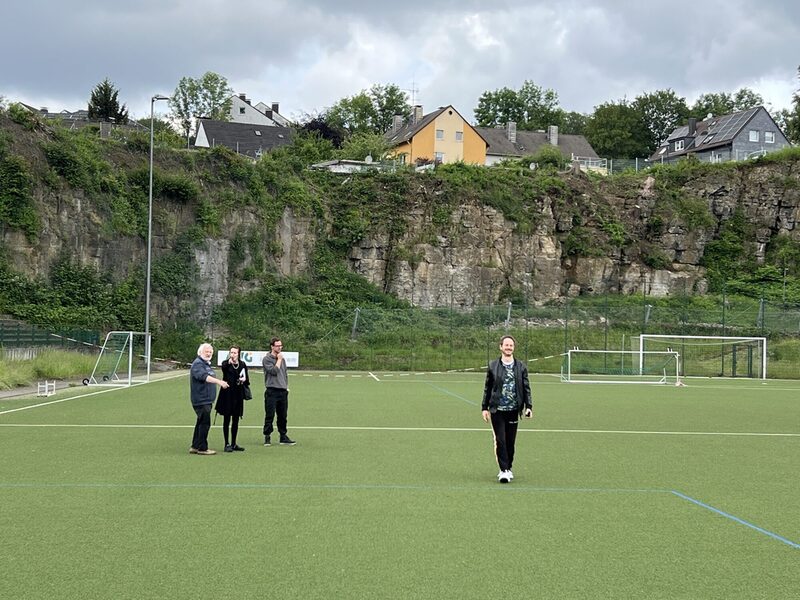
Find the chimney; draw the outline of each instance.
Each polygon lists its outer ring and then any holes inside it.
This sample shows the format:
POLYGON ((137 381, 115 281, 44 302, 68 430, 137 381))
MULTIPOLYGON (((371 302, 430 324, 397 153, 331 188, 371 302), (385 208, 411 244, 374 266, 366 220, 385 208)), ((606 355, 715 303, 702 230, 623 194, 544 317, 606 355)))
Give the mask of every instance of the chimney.
POLYGON ((237 95, 239 96, 239 97, 242 101, 246 101, 246 94, 242 93, 241 93, 237 95))
POLYGON ((273 113, 279 113, 279 103, 277 102, 272 102, 271 105, 272 108, 271 109, 273 113))
POLYGON ((548 127, 548 131, 547 136, 550 144, 554 146, 558 146, 559 133, 558 132, 558 126, 552 125, 548 127))
POLYGON ((516 143, 516 122, 512 121, 508 121, 506 125, 506 132, 508 140, 512 143, 516 143))
POLYGON ((264 113, 268 118, 272 119, 273 117, 273 111, 268 109, 264 111, 264 113))
POLYGON ((423 107, 420 105, 415 105, 413 108, 413 123, 417 123, 422 120, 423 116, 423 107))
POLYGON ((393 116, 391 132, 393 133, 399 131, 403 126, 403 116, 398 114, 393 116))
POLYGON ((46 114, 49 112, 47 107, 40 107, 39 112, 42 114, 46 114))
POLYGON ((691 116, 688 120, 688 136, 693 136, 696 134, 697 128, 697 119, 691 116))

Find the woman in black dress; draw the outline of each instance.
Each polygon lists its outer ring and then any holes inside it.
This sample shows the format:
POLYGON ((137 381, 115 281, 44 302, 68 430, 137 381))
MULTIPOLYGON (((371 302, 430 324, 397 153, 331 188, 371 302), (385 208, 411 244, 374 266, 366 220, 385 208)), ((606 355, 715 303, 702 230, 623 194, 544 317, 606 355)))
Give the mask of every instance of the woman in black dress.
POLYGON ((222 362, 221 368, 224 381, 228 383, 229 388, 220 390, 216 405, 216 412, 224 416, 223 431, 225 445, 224 452, 244 451, 243 447, 237 445, 238 421, 243 416, 244 396, 244 386, 249 386, 249 378, 247 366, 240 359, 240 350, 239 346, 232 346, 229 352, 228 358, 222 362))

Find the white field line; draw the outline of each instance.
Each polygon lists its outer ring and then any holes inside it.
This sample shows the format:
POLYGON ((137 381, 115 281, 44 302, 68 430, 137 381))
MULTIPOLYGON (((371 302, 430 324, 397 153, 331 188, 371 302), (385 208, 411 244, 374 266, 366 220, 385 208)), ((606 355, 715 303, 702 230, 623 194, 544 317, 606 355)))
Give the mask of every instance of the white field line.
MULTIPOLYGON (((631 435, 695 436, 754 437, 771 437, 800 438, 800 433, 782 432, 714 432, 692 431, 657 431, 635 430, 598 430, 576 429, 526 429, 520 428, 517 432, 524 433, 586 434, 631 435)), ((484 432, 491 431, 489 427, 462 428, 446 427, 378 427, 356 426, 299 426, 293 425, 292 429, 326 431, 383 431, 426 432, 484 432)), ((35 428, 62 428, 161 429, 180 429, 193 428, 195 425, 131 424, 44 424, 0 423, 0 427, 35 428)), ((263 425, 240 425, 239 429, 261 429, 263 425)))
MULTIPOLYGON (((113 387, 97 391, 46 402, 0 411, 0 415, 3 415, 12 413, 41 407, 59 403, 88 397, 101 394, 127 389, 127 387, 113 387)), ((130 387, 137 387, 140 385, 144 385, 185 376, 189 373, 185 372, 177 375, 161 378, 144 383, 141 383, 130 387)))
POLYGON ((369 373, 369 374, 374 380, 379 382, 381 381, 374 373, 370 372, 369 373))

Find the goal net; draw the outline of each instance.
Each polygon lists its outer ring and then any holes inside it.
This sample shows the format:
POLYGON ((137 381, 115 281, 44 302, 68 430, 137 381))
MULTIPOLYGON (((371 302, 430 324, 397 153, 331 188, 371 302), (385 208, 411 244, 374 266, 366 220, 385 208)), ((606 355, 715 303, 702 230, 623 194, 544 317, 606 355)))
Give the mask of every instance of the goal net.
POLYGON ((566 352, 560 380, 572 383, 620 383, 643 384, 679 384, 680 372, 679 368, 680 358, 679 353, 671 350, 645 352, 621 350, 589 350, 573 349, 566 352))
POLYGON ((639 338, 639 348, 643 353, 656 350, 662 351, 667 349, 679 352, 681 359, 681 376, 728 377, 744 377, 766 379, 767 373, 767 342, 765 337, 755 337, 671 335, 641 334, 639 338))
POLYGON ((112 331, 107 334, 91 376, 83 380, 84 385, 105 386, 130 386, 137 383, 146 383, 149 379, 149 366, 147 342, 147 336, 144 332, 121 331, 112 331))

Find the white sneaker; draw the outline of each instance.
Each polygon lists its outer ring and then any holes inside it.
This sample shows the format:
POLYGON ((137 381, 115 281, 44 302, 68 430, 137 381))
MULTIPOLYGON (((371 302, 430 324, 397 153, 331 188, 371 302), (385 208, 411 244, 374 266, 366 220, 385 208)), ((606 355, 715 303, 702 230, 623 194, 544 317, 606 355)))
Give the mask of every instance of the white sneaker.
POLYGON ((498 474, 498 481, 505 484, 510 482, 508 471, 500 471, 498 474))
POLYGON ((513 472, 509 469, 506 473, 507 473, 509 479, 511 482, 514 478, 513 472))

